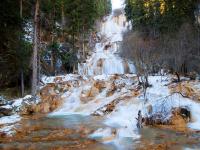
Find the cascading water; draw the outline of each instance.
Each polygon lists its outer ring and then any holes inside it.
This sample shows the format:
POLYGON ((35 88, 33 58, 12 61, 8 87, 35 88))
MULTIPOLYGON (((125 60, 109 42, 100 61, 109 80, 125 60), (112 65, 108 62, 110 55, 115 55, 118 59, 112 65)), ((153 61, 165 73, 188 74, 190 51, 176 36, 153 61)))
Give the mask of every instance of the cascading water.
MULTIPOLYGON (((12 131, 11 129, 15 128, 14 121, 21 119, 18 115, 9 116, 0 120, 8 123, 2 124, 0 130, 1 140, 0 149, 14 149, 18 148, 23 149, 30 147, 34 149, 78 149, 97 150, 101 149, 110 150, 117 149, 121 150, 134 149, 154 149, 153 144, 158 148, 163 145, 165 147, 171 144, 174 147, 171 149, 199 149, 200 137, 199 131, 200 121, 199 115, 200 113, 200 104, 191 99, 185 98, 179 95, 174 95, 168 99, 165 98, 172 94, 166 85, 171 85, 169 76, 164 77, 154 76, 149 77, 149 83, 154 86, 147 89, 147 101, 143 98, 141 90, 139 86, 137 77, 133 74, 125 74, 128 73, 134 73, 135 69, 132 63, 122 59, 118 55, 119 45, 123 38, 122 34, 128 27, 123 9, 121 15, 116 15, 115 8, 122 8, 123 0, 112 0, 113 7, 113 11, 111 15, 107 17, 101 25, 101 42, 97 43, 91 57, 87 58, 86 63, 79 64, 79 74, 69 74, 61 76, 47 77, 42 78, 43 83, 47 84, 41 91, 45 96, 45 103, 38 108, 42 107, 45 111, 50 109, 48 101, 52 102, 50 104, 55 106, 59 105, 59 108, 47 116, 35 116, 25 117, 16 127, 17 132, 15 137, 4 138, 3 130, 8 133, 12 131), (153 114, 163 111, 182 106, 190 108, 192 120, 188 125, 190 128, 195 130, 178 134, 172 131, 153 128, 144 128, 138 131, 137 124, 138 111, 141 110, 144 115, 148 114, 147 110, 148 106, 152 106, 153 114), (61 106, 59 102, 63 102, 61 106), (163 106, 165 102, 166 108, 163 106), (106 143, 104 145, 99 143, 106 143)), ((18 99, 12 106, 19 105, 19 103, 23 103, 22 99, 18 99)), ((167 117, 171 117, 170 113, 167 117)), ((193 85, 196 82, 192 81, 193 85)))
MULTIPOLYGON (((114 5, 116 7, 114 7, 111 15, 105 18, 105 22, 104 20, 101 24, 100 36, 101 34, 101 42, 97 43, 96 44, 94 51, 91 57, 87 59, 85 63, 79 64, 78 69, 79 74, 82 75, 86 75, 90 76, 99 75, 106 74, 104 75, 117 74, 134 73, 135 71, 134 64, 127 60, 124 60, 117 55, 119 51, 119 47, 120 43, 123 39, 123 32, 128 28, 126 18, 124 12, 122 8, 118 8, 118 12, 121 14, 115 15, 116 8, 117 4, 116 6, 114 5)), ((113 2, 113 4, 117 2, 117 1, 113 2)), ((121 2, 123 1, 118 1, 121 2)))
MULTIPOLYGON (((120 2, 119 6, 116 5, 113 9, 111 15, 107 16, 104 21, 102 21, 99 36, 100 34, 100 42, 96 43, 95 48, 91 56, 87 58, 85 63, 81 63, 78 67, 78 71, 79 75, 73 79, 65 82, 65 84, 69 84, 69 88, 66 93, 62 95, 64 101, 62 106, 52 113, 51 112, 50 116, 78 114, 87 115, 94 115, 96 114, 101 115, 105 115, 106 107, 113 103, 126 99, 132 96, 132 91, 135 87, 134 74, 129 74, 135 72, 135 68, 132 62, 125 60, 118 56, 120 44, 123 39, 123 32, 127 31, 128 25, 124 12, 122 4, 123 0, 113 0, 113 3, 120 2), (114 8, 118 8, 118 13, 116 13, 114 8), (74 82, 78 83, 74 86, 74 82)), ((114 119, 107 119, 110 121, 105 121, 105 124, 110 127, 104 129, 100 129, 90 136, 94 138, 97 136, 95 135, 101 136, 101 134, 105 132, 110 132, 106 137, 111 138, 112 134, 110 135, 112 129, 115 129, 118 137, 114 137, 109 141, 118 141, 125 137, 138 138, 139 136, 135 130, 136 125, 136 120, 127 121, 127 118, 135 118, 140 107, 139 101, 133 103, 128 100, 122 105, 126 107, 118 110, 122 110, 122 113, 124 120, 118 120, 113 113, 114 119), (124 110, 135 110, 131 113, 124 112, 123 114, 124 110), (126 127, 122 127, 125 122, 126 127)))

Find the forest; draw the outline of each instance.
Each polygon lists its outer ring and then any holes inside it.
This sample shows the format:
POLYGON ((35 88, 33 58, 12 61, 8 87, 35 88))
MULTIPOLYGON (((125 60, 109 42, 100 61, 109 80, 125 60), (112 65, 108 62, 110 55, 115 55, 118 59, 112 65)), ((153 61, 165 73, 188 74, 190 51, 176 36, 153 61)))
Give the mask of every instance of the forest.
POLYGON ((0 150, 6 150, 199 150, 200 146, 200 0, 1 0, 0 7, 0 150))
POLYGON ((0 64, 0 88, 14 88, 12 92, 19 93, 17 96, 24 95, 24 89, 30 89, 32 83, 32 94, 36 94, 36 86, 40 82, 41 74, 52 75, 60 73, 67 73, 75 71, 79 62, 83 61, 89 48, 92 44, 90 43, 92 36, 95 32, 95 23, 111 11, 111 2, 106 0, 85 0, 84 3, 80 0, 40 0, 36 1, 32 0, 2 0, 0 7, 1 14, 0 21, 0 64))
POLYGON ((180 81, 180 74, 185 76, 189 76, 194 79, 200 72, 200 25, 198 13, 198 1, 194 0, 158 0, 160 1, 154 0, 147 1, 145 0, 126 0, 126 5, 125 10, 127 18, 130 21, 132 26, 132 30, 126 32, 124 36, 125 37, 123 41, 122 48, 123 49, 122 54, 125 58, 129 58, 133 60, 138 71, 138 74, 146 75, 156 73, 161 69, 167 70, 177 75, 177 80, 180 81))

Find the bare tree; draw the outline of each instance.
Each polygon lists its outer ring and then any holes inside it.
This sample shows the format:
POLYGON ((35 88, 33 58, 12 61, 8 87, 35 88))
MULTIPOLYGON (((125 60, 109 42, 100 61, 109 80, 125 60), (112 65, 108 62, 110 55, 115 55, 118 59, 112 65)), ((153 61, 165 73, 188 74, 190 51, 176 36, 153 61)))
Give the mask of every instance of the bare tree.
POLYGON ((122 44, 122 51, 121 55, 126 58, 130 59, 133 61, 136 68, 138 79, 139 84, 142 85, 143 89, 144 97, 146 100, 146 90, 150 85, 148 79, 149 73, 151 73, 153 69, 153 64, 155 63, 156 57, 156 53, 155 55, 152 51, 154 50, 155 41, 148 38, 144 36, 138 32, 129 32, 124 35, 124 40, 122 44))

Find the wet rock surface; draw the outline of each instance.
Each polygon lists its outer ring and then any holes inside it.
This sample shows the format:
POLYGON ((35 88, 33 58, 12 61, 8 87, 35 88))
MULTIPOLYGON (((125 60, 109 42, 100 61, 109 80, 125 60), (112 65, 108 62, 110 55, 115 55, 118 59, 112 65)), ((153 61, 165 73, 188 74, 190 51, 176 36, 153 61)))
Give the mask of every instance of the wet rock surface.
POLYGON ((10 109, 16 113, 21 114, 21 117, 12 115, 7 118, 2 118, 0 126, 0 149, 26 149, 28 146, 31 149, 83 149, 92 150, 100 145, 99 149, 148 149, 168 149, 176 145, 184 145, 177 148, 188 148, 184 144, 195 146, 199 143, 199 133, 196 133, 199 129, 199 123, 200 105, 191 100, 199 101, 199 83, 189 83, 185 80, 180 84, 171 82, 167 75, 163 81, 161 76, 150 76, 149 81, 152 86, 147 88, 147 92, 144 96, 142 87, 138 82, 136 75, 132 74, 136 72, 133 63, 118 57, 119 49, 119 44, 123 37, 123 33, 127 28, 127 22, 123 11, 119 16, 107 16, 101 24, 101 31, 94 50, 90 54, 84 62, 78 65, 78 74, 69 74, 61 76, 51 77, 42 77, 43 84, 38 94, 38 98, 34 98, 29 96, 12 102, 11 104, 4 103, 4 101, 0 102, 0 107, 6 109, 1 111, 10 115, 8 109, 10 109), (143 121, 148 125, 138 129, 136 117, 138 116, 138 110, 143 117, 143 121), (71 114, 79 114, 96 118, 91 120, 87 118, 80 118, 71 114), (194 135, 193 131, 188 131, 188 127, 196 130, 194 135), (150 124, 152 128, 143 132, 150 124), (181 93, 181 95, 169 95, 173 93, 181 93), (36 116, 41 113, 48 116, 36 116), (100 143, 107 143, 105 147, 100 143), (11 129, 15 131, 8 134, 11 129), (115 145, 110 148, 108 144, 115 145), (190 99, 183 98, 183 95, 190 99), (99 126, 103 123, 106 126, 99 126), (188 108, 181 106, 189 106, 189 110, 188 108), (150 107, 145 108, 146 104, 150 107), (100 122, 96 121, 100 118, 100 122))
POLYGON ((0 117, 7 116, 9 116, 13 114, 13 112, 12 108, 7 108, 2 106, 1 108, 0 106, 0 117))
POLYGON ((150 115, 151 116, 145 117, 144 116, 143 121, 146 126, 152 126, 164 128, 168 129, 172 129, 172 130, 185 132, 188 131, 187 124, 188 123, 190 122, 191 116, 191 112, 185 107, 180 107, 178 108, 172 108, 170 117, 166 119, 167 118, 163 118, 162 114, 159 113, 150 115))
POLYGON ((187 97, 193 100, 200 101, 200 93, 199 82, 194 80, 191 80, 187 81, 183 81, 179 83, 174 83, 169 86, 171 93, 180 93, 185 97, 187 97))
POLYGON ((12 136, 6 136, 4 133, 0 134, 0 149, 4 150, 17 149, 22 150, 27 149, 35 149, 39 150, 50 149, 61 150, 59 149, 72 150, 80 149, 87 150, 91 150, 95 147, 99 147, 99 149, 104 149, 104 146, 96 141, 88 138, 88 134, 90 134, 96 128, 89 124, 95 120, 90 120, 90 118, 86 118, 79 116, 75 116, 73 117, 83 121, 74 122, 73 118, 69 117, 61 118, 49 118, 42 115, 34 115, 32 116, 26 116, 20 121, 18 126, 15 130, 16 133, 12 136), (75 128, 70 127, 70 123, 65 123, 65 119, 66 120, 70 121, 72 126, 77 127, 75 128), (87 120, 88 121, 84 121, 84 119, 87 120), (37 120, 37 122, 34 121, 37 120))

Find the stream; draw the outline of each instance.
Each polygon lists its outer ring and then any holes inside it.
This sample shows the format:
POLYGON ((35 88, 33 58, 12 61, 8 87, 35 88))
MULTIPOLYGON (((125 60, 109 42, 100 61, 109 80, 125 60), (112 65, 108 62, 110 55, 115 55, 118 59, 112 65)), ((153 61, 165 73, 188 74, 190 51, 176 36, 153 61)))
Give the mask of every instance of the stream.
MULTIPOLYGON (((76 76, 69 76, 76 78, 75 83, 72 82, 75 86, 64 94, 64 104, 51 114, 44 115, 22 116, 22 119, 14 126, 16 133, 12 136, 0 139, 0 149, 24 149, 43 150, 47 149, 60 150, 113 150, 117 149, 122 150, 126 150, 143 149, 148 150, 155 149, 152 146, 161 144, 156 149, 185 150, 200 150, 200 133, 196 132, 192 133, 181 133, 164 129, 145 127, 139 131, 136 126, 136 122, 135 117, 137 117, 138 110, 141 109, 142 103, 138 98, 138 100, 134 99, 132 90, 136 87, 134 79, 135 68, 132 62, 123 59, 119 57, 119 45, 123 38, 123 32, 125 32, 129 26, 124 13, 123 7, 123 0, 117 0, 112 0, 113 8, 111 15, 107 16, 100 26, 101 26, 99 33, 101 35, 100 40, 97 42, 94 50, 84 63, 79 64, 78 70, 81 80, 77 80, 76 76), (109 114, 105 114, 103 106, 107 105, 116 100, 115 109, 109 114), (115 16, 114 13, 116 8, 120 10, 121 12, 119 16, 115 16), (91 115, 95 112, 101 114, 98 116, 91 115), (99 88, 93 87, 98 84, 99 88)), ((159 96, 155 92, 150 96, 159 96)), ((158 85, 158 91, 160 88, 158 85)))
POLYGON ((18 125, 18 133, 14 137, 6 139, 0 139, 0 149, 35 149, 39 150, 50 149, 67 149, 71 150, 75 149, 96 150, 105 150, 126 149, 124 150, 140 149, 143 147, 148 150, 148 145, 154 143, 154 144, 171 143, 169 150, 187 150, 194 149, 198 150, 200 146, 200 134, 192 134, 190 135, 166 130, 151 128, 144 128, 140 131, 141 137, 140 139, 136 140, 132 138, 124 138, 120 141, 124 148, 117 147, 115 143, 102 143, 102 138, 93 139, 88 135, 99 128, 102 128, 106 126, 101 122, 105 119, 102 117, 95 117, 79 115, 50 116, 38 115, 28 117, 24 117, 18 125))

